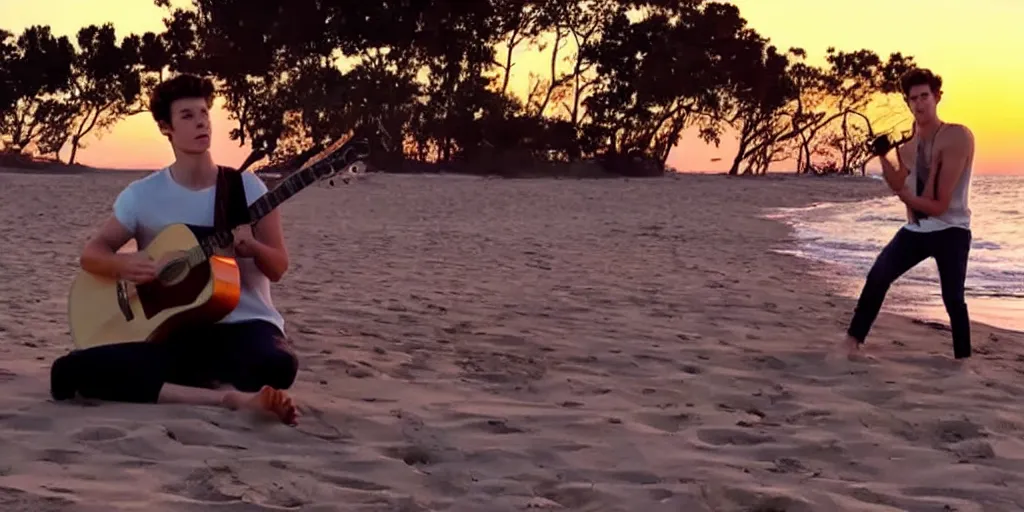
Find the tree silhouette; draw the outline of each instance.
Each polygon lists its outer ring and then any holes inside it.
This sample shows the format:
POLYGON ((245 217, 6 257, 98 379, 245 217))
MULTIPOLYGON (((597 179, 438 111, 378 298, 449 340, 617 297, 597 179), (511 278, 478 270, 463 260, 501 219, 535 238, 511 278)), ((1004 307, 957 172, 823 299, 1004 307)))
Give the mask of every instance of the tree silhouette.
POLYGON ((65 135, 60 128, 67 122, 68 115, 61 103, 61 96, 69 88, 75 51, 67 37, 55 37, 48 26, 30 26, 12 44, 9 40, 13 36, 6 34, 4 45, 6 74, 11 77, 11 88, 1 96, 6 96, 7 107, 0 114, 0 142, 6 152, 21 153, 27 151, 36 151, 41 155, 55 154, 63 144, 65 135))
MULTIPOLYGON (((730 4, 711 3, 673 11, 656 10, 649 16, 637 22, 630 21, 624 8, 608 21, 600 42, 586 48, 597 64, 598 84, 596 93, 584 102, 591 118, 590 134, 600 137, 608 152, 618 154, 642 154, 664 164, 672 147, 676 144, 683 129, 702 118, 718 118, 724 106, 723 93, 729 85, 730 73, 750 68, 759 61, 761 44, 752 31, 747 28, 736 7, 730 4), (750 55, 750 44, 755 47, 754 55, 750 55)), ((717 136, 716 126, 712 123, 702 132, 707 140, 717 136)))
POLYGON ((738 174, 741 164, 747 163, 746 173, 765 173, 770 165, 780 156, 785 156, 785 149, 771 142, 779 139, 793 124, 793 113, 785 111, 786 107, 798 101, 799 90, 796 80, 790 72, 790 62, 787 56, 760 38, 748 35, 748 40, 739 46, 737 58, 745 64, 729 66, 732 75, 723 100, 727 104, 725 122, 737 132, 738 149, 728 173, 733 175, 738 174))
POLYGON ((13 40, 13 34, 7 31, 0 29, 0 112, 5 113, 12 108, 16 100, 16 88, 18 84, 15 77, 13 67, 15 62, 18 57, 18 50, 13 40))
POLYGON ((78 52, 75 57, 68 93, 62 103, 70 119, 67 134, 71 149, 68 163, 74 165, 78 149, 83 147, 83 139, 95 130, 104 131, 134 112, 142 90, 141 67, 142 37, 131 35, 119 45, 112 23, 101 26, 90 26, 80 29, 77 35, 78 52))
POLYGON ((715 145, 727 134, 738 139, 729 173, 763 174, 777 161, 796 157, 798 172, 854 172, 866 163, 865 140, 877 135, 880 119, 871 117, 879 98, 895 94, 898 75, 915 65, 912 58, 895 53, 885 59, 868 50, 840 51, 829 47, 822 66, 809 64, 804 49, 780 50, 746 23, 739 9, 730 3, 699 0, 474 0, 383 0, 375 2, 300 0, 192 0, 185 4, 153 0, 167 10, 164 32, 117 37, 111 25, 83 27, 72 44, 46 27, 31 27, 19 36, 0 31, 0 143, 5 152, 56 155, 69 144, 72 163, 88 137, 102 133, 123 118, 146 110, 146 92, 174 72, 195 72, 215 78, 233 124, 230 138, 253 149, 244 165, 296 166, 327 144, 379 120, 398 143, 390 153, 376 154, 375 166, 394 171, 442 170, 506 174, 563 172, 562 164, 594 159, 616 174, 661 174, 671 151, 689 129, 715 145), (518 54, 532 50, 547 62, 542 76, 530 76, 527 91, 513 91, 511 76, 519 70, 518 54))

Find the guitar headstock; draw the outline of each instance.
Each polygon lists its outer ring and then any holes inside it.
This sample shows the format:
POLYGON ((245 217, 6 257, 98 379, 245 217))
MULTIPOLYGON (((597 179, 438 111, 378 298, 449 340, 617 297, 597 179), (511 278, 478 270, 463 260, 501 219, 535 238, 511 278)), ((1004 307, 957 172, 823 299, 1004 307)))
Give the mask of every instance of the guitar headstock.
POLYGON ((913 133, 904 131, 899 134, 899 138, 896 138, 894 134, 890 133, 882 133, 876 136, 869 132, 869 140, 865 143, 870 154, 877 156, 884 155, 893 149, 901 146, 907 142, 913 137, 913 133))
POLYGON ((351 138, 338 140, 310 159, 297 172, 310 174, 310 181, 322 183, 327 182, 332 187, 338 179, 346 184, 366 174, 367 170, 366 160, 373 152, 374 141, 387 152, 391 149, 391 138, 385 129, 379 117, 373 117, 371 122, 360 127, 351 138))

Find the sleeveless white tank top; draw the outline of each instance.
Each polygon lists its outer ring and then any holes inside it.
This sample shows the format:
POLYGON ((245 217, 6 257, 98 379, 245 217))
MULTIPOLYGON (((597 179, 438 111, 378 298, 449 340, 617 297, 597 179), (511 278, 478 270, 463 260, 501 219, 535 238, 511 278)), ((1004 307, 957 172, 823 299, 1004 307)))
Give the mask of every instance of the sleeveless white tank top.
MULTIPOLYGON (((956 183, 948 208, 942 214, 908 222, 905 227, 910 230, 921 232, 931 232, 954 227, 970 229, 971 223, 971 211, 969 205, 969 196, 973 164, 973 155, 971 155, 966 167, 956 183)), ((918 140, 917 160, 908 177, 908 185, 916 192, 916 185, 918 178, 927 183, 933 153, 931 143, 926 147, 923 140, 918 140)))

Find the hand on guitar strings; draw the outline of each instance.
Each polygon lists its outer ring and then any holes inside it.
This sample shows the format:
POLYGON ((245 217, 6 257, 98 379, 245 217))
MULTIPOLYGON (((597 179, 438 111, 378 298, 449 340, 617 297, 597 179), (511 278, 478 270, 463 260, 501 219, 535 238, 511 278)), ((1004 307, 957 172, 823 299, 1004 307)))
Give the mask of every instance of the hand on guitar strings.
POLYGON ((255 240, 251 224, 243 224, 232 229, 233 247, 235 255, 239 257, 251 258, 256 256, 257 249, 256 246, 259 242, 255 240))
POLYGON ((117 270, 119 278, 138 284, 150 282, 156 278, 158 270, 156 262, 145 252, 135 252, 131 253, 123 253, 118 255, 118 268, 117 270))

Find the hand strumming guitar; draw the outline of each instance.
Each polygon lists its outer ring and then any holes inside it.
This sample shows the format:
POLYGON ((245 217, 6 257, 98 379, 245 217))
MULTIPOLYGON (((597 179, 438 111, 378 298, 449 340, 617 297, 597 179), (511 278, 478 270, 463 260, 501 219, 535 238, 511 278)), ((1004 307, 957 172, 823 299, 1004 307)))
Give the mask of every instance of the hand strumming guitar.
POLYGON ((156 278, 158 270, 156 262, 150 256, 144 252, 135 252, 131 253, 118 254, 118 277, 137 284, 141 284, 149 282, 156 278))

